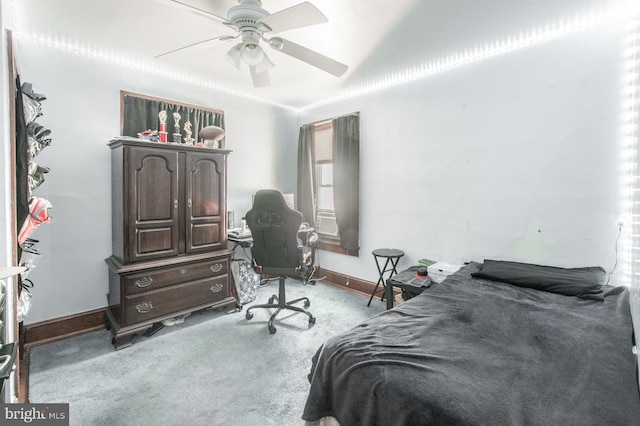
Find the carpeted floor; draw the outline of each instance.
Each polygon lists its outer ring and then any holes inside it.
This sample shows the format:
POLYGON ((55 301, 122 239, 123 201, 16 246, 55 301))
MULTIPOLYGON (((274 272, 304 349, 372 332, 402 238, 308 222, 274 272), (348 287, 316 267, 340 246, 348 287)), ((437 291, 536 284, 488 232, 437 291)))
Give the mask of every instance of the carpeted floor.
MULTIPOLYGON (((316 324, 310 327, 306 315, 289 311, 279 315, 275 323, 278 332, 271 336, 266 326, 271 310, 254 309, 254 318, 247 322, 244 308, 241 312, 228 314, 220 310, 204 310, 187 317, 184 323, 164 328, 152 337, 135 337, 133 346, 116 352, 112 347, 110 332, 103 330, 32 348, 30 354, 29 401, 36 403, 70 403, 70 425, 202 425, 283 426, 303 424, 301 416, 309 386, 307 375, 313 354, 326 339, 349 328, 384 310, 385 303, 376 298, 367 308, 368 297, 325 284, 302 286, 297 280, 287 282, 287 300, 305 296, 311 299, 310 310, 317 319, 316 324)), ((277 294, 277 281, 259 289, 257 303, 265 303, 271 294, 277 294)))

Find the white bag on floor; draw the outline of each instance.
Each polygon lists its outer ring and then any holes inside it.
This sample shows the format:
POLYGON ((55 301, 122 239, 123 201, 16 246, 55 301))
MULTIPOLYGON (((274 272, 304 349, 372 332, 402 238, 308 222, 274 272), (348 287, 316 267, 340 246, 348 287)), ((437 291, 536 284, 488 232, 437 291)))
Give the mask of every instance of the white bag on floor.
POLYGON ((257 299, 257 292, 260 282, 260 277, 253 269, 250 262, 241 258, 240 260, 235 260, 231 262, 231 268, 238 296, 238 300, 241 306, 242 305, 249 303, 257 299))

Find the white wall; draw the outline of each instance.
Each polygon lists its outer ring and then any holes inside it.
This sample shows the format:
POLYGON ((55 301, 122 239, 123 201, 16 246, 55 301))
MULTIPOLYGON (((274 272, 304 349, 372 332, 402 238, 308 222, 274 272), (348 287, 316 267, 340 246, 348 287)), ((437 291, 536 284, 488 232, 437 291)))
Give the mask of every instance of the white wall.
POLYGON ((454 262, 497 258, 566 266, 600 265, 611 272, 615 262, 616 223, 620 214, 618 192, 619 173, 620 73, 622 62, 622 31, 613 25, 602 25, 563 38, 465 66, 423 80, 308 111, 299 124, 356 111, 361 112, 361 249, 359 259, 323 251, 320 256, 322 267, 376 282, 377 272, 371 250, 388 246, 406 251, 400 265, 403 269, 423 258, 454 262))
POLYGON ((50 200, 54 207, 50 211, 52 222, 38 228, 31 237, 40 240, 41 260, 29 277, 34 283, 32 308, 24 322, 28 324, 107 306, 108 278, 105 260, 111 253, 110 151, 105 143, 120 133, 120 90, 126 90, 224 110, 227 130, 226 147, 234 151, 228 159, 228 209, 244 212, 250 208, 251 194, 261 187, 284 188, 295 176, 295 167, 287 170, 277 166, 281 151, 295 149, 298 134, 289 137, 287 130, 295 127, 295 123, 278 109, 194 86, 164 79, 37 44, 21 41, 17 47, 22 79, 33 83, 35 92, 46 94, 47 98, 43 103, 43 116, 36 121, 52 130, 52 144, 40 153, 34 161, 51 169, 42 185, 33 194, 50 200))

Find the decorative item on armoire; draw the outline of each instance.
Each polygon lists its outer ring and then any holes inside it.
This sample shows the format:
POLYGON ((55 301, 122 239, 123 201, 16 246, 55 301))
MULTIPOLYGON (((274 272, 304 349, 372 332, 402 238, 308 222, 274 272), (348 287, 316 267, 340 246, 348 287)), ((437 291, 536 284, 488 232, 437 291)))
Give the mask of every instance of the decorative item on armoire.
POLYGON ((159 134, 157 130, 153 130, 148 129, 148 130, 141 132, 137 133, 137 137, 140 139, 149 141, 154 142, 159 142, 159 134))
POLYGON ((212 148, 224 148, 224 144, 221 142, 225 136, 225 130, 217 126, 207 126, 200 131, 199 135, 201 142, 196 145, 212 148))
POLYGON ((167 141, 167 136, 168 132, 166 130, 166 125, 167 113, 164 109, 158 113, 159 121, 159 142, 162 143, 166 143, 167 141))
POLYGON ((192 137, 192 125, 190 121, 186 121, 184 125, 184 129, 185 133, 184 143, 188 145, 192 145, 194 144, 194 140, 192 137))
POLYGON ((181 142, 181 138, 180 127, 179 123, 181 119, 181 117, 179 113, 175 112, 173 113, 174 123, 173 143, 178 144, 182 143, 181 142))

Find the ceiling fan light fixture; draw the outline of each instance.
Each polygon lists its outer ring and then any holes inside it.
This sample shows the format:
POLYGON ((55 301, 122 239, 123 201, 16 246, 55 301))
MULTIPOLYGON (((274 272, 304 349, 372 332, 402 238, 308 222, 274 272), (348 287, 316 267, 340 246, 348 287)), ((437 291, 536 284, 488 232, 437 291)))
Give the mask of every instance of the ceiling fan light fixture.
POLYGON ((256 65, 255 66, 255 71, 258 73, 266 72, 270 69, 276 67, 273 63, 263 51, 263 58, 262 62, 256 65))
POLYGON ((240 69, 241 61, 241 50, 244 44, 240 43, 231 48, 227 53, 224 58, 232 65, 237 69, 240 69))
POLYGON ((255 66, 261 64, 264 60, 265 56, 264 52, 258 45, 252 44, 245 44, 241 51, 240 56, 245 63, 249 65, 253 65, 255 66))
POLYGON ((272 37, 272 38, 268 40, 269 45, 274 49, 277 50, 281 50, 282 47, 284 43, 283 41, 284 40, 279 37, 272 37))

